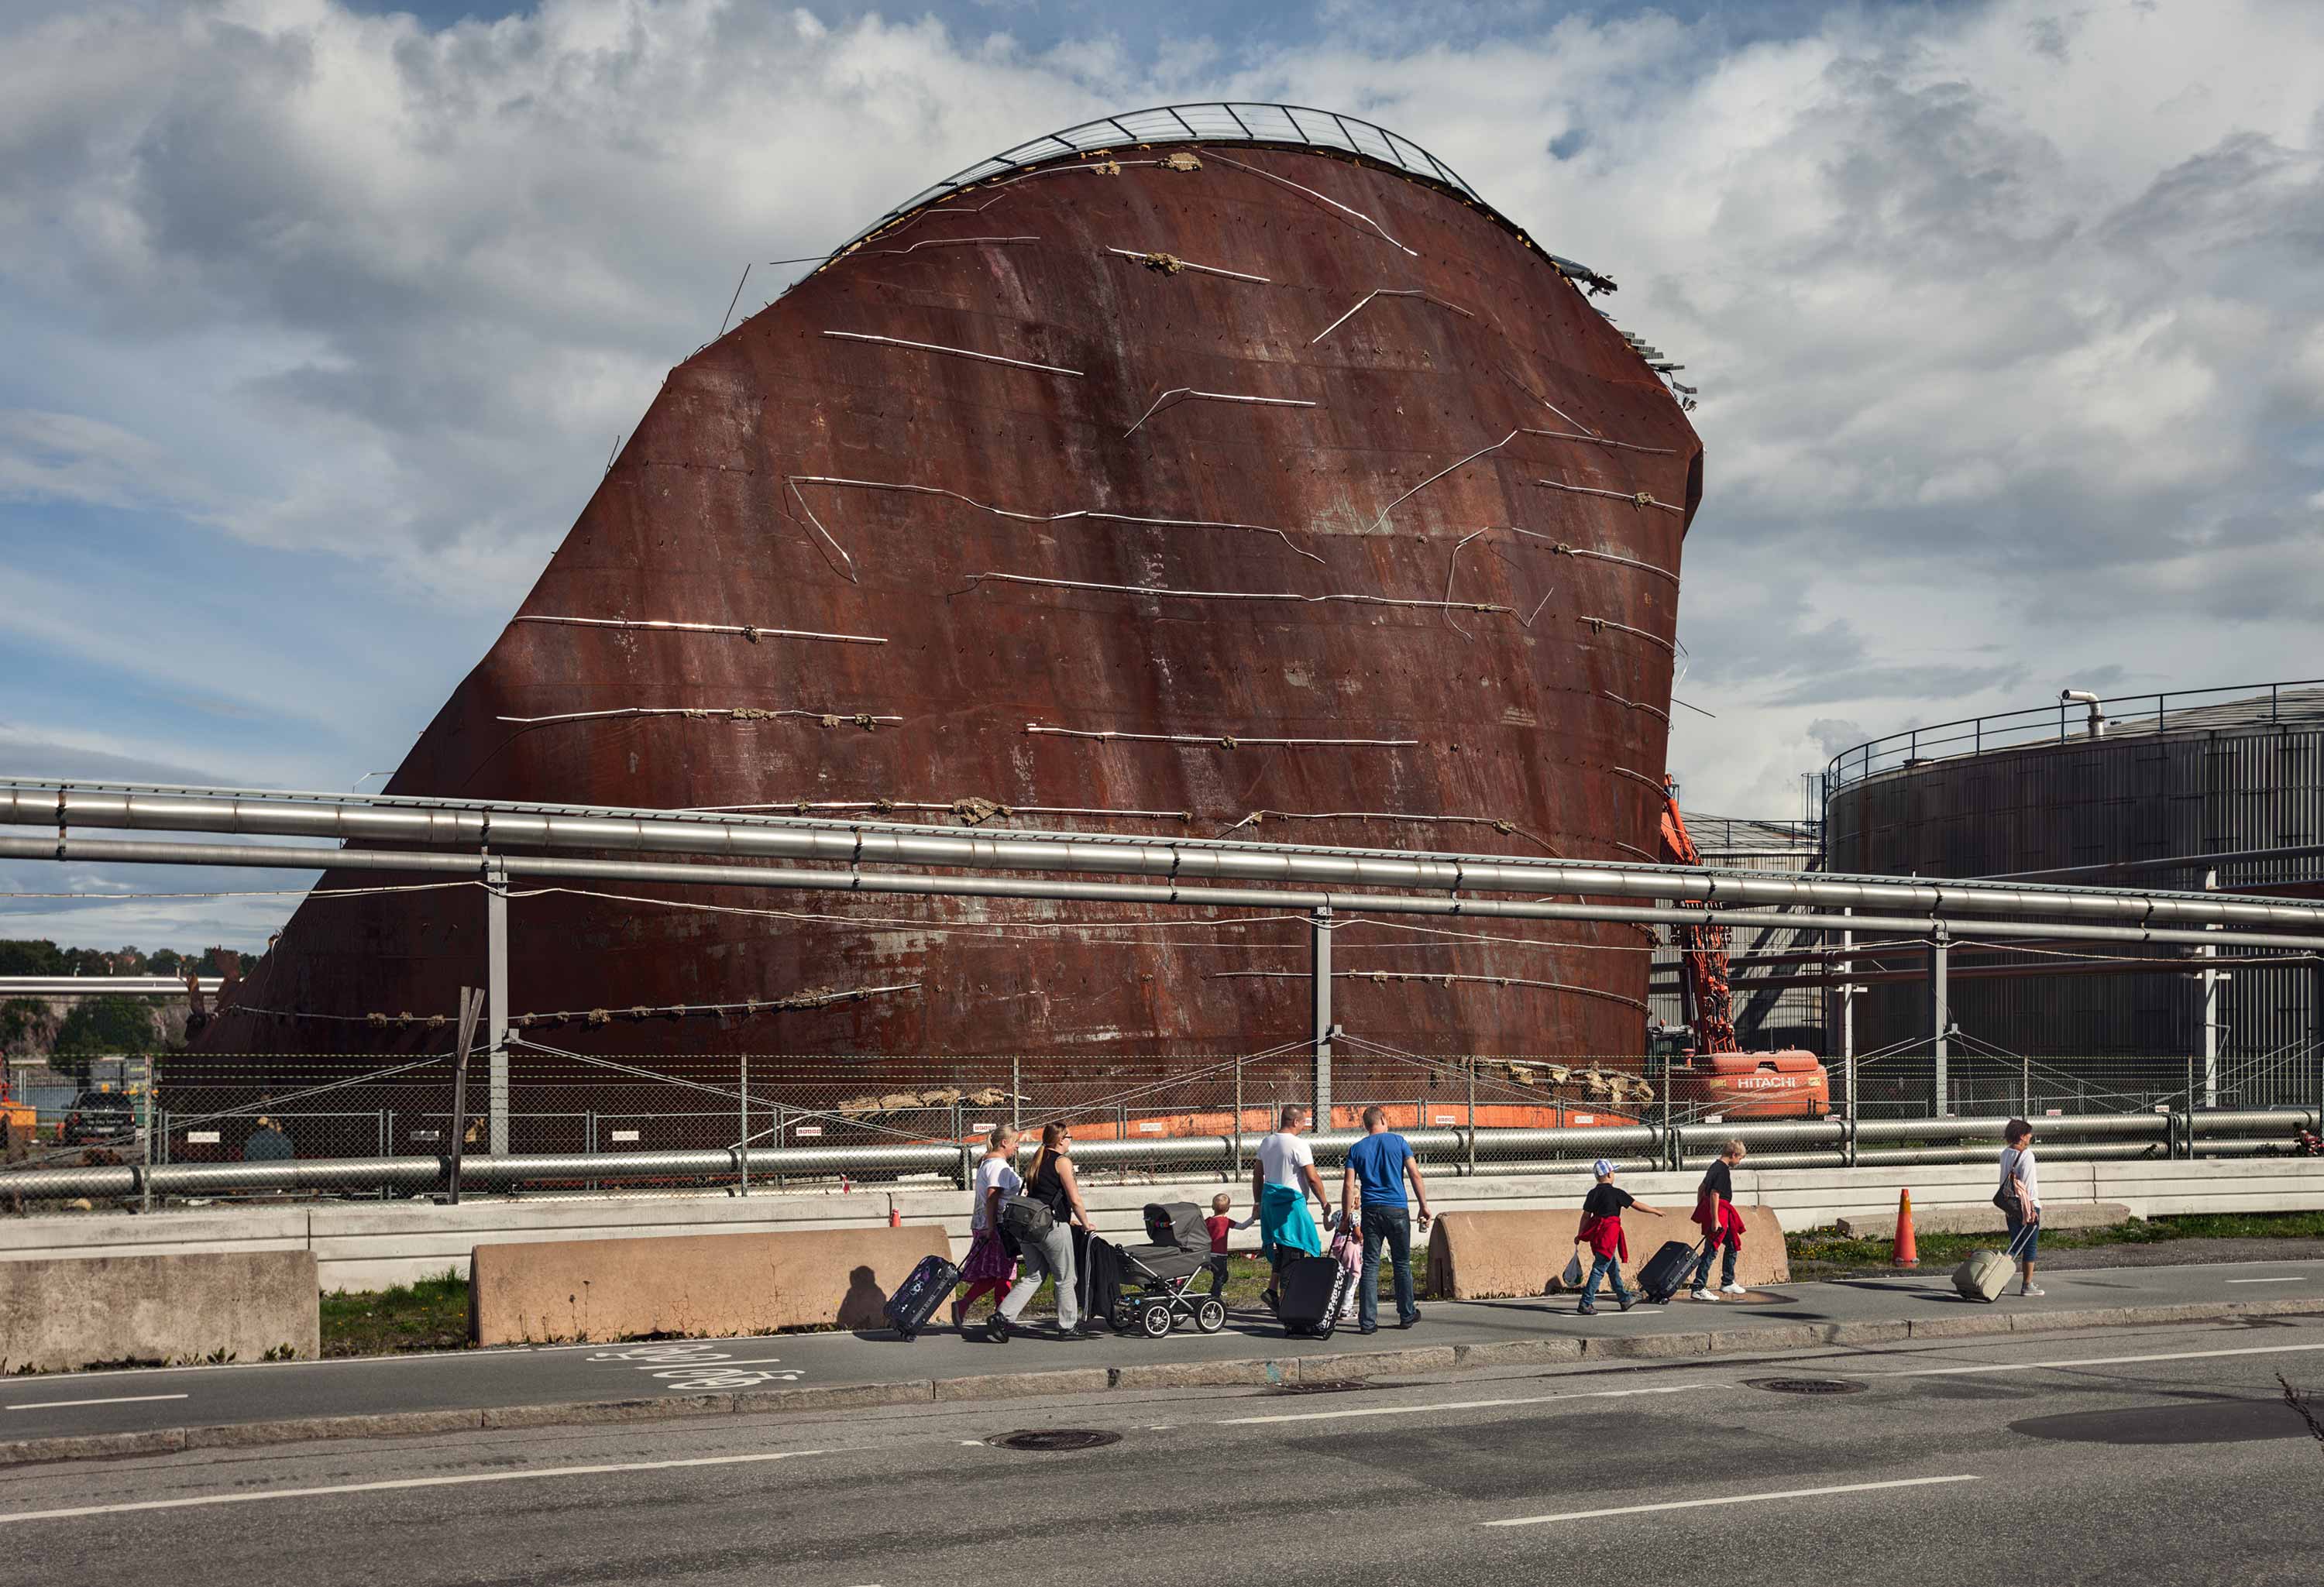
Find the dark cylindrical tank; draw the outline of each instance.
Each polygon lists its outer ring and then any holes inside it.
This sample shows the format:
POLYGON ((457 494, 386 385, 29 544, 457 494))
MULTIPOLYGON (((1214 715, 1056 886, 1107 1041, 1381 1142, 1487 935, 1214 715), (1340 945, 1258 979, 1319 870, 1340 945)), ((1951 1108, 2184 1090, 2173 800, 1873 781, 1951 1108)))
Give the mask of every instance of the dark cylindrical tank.
MULTIPOLYGON (((1828 806, 1829 863, 1834 870, 1928 877, 1987 877, 2027 873, 2091 885, 2201 889, 2209 873, 2222 891, 2315 893, 2324 863, 2313 853, 2208 863, 2200 856, 2310 847, 2324 837, 2324 689, 2264 686, 2255 691, 2205 691, 2104 702, 2096 718, 2083 704, 1897 735, 1839 757, 1828 806)), ((1952 976, 1949 991, 1953 1017, 1970 1041, 2013 1054, 2182 1059, 2202 1053, 2206 991, 2194 949, 2170 946, 2146 952, 2188 961, 2185 973, 1952 976)), ((2312 1061, 2297 1057, 2310 1038, 2312 983, 2307 968, 2240 965, 2216 984, 2211 1016, 2229 1090, 2243 1073, 2266 1097, 2306 1098, 2312 1093, 2312 1061)), ((1926 983, 1874 985, 1856 999, 1856 1049, 1872 1053, 1924 1035, 1929 1019, 1926 983)), ((1955 950, 1956 964, 2041 964, 2043 955, 1955 950)), ((2047 963, 2073 968, 2073 946, 2061 940, 2047 963)), ((2217 1088, 2198 1078, 2199 1099, 2217 1088)), ((2089 948, 2101 960, 2121 950, 2089 948)))

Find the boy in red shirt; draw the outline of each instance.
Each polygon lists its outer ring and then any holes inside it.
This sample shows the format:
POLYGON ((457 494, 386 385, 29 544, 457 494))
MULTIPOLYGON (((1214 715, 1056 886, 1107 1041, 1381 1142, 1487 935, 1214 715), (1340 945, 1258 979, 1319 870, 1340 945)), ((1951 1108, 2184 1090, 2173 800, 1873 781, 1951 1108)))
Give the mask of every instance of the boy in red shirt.
POLYGON ((1231 1197, 1224 1192, 1213 1196, 1211 1216, 1204 1223, 1211 1241, 1208 1263, 1211 1274, 1211 1296, 1222 1296, 1227 1277, 1228 1237, 1230 1232, 1248 1228, 1257 1222, 1256 1214, 1238 1223, 1228 1217, 1231 1205, 1231 1197))

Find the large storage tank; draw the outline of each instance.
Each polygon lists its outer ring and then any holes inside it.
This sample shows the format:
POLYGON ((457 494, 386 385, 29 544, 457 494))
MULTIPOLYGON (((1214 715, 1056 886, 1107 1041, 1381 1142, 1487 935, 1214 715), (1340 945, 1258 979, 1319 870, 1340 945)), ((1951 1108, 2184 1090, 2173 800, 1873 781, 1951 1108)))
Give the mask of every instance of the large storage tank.
MULTIPOLYGON (((1681 544, 1702 491, 1701 447, 1665 380, 1588 299, 1611 281, 1550 254, 1416 144, 1351 118, 1241 104, 1130 114, 1037 140, 935 186, 673 371, 516 615, 410 750, 389 792, 585 805, 778 809, 852 819, 1198 835, 1608 859, 1654 847, 1664 763, 1681 544)), ((1307 1016, 1303 923, 1219 927, 1125 907, 1112 933, 1053 932, 1059 904, 809 898, 634 886, 531 895, 512 909, 510 1008, 561 1048, 589 1053, 1087 1054, 1091 1063, 1297 1043, 1307 1016)), ((1629 927, 1535 925, 1471 937, 1343 930, 1342 967, 1393 972, 1342 989, 1341 1020, 1379 1044, 1422 1052, 1634 1054, 1643 1050, 1647 956, 1629 927)), ((447 1010, 482 964, 480 903, 456 890, 309 901, 203 1044, 213 1050, 389 1050, 441 1041, 365 1017, 447 1010)))
MULTIPOLYGON (((2056 706, 1903 732, 1844 752, 1829 768, 1826 835, 1832 870, 1925 877, 1986 877, 2317 896, 2324 820, 2324 687, 2310 681, 2060 703, 2056 706)), ((2169 1060, 2172 1088, 2181 1064, 2204 1056, 2206 1023, 2213 1025, 2213 1068, 2197 1081, 2198 1099, 2262 1105, 2309 1097, 2311 979, 2305 967, 2239 964, 2207 987, 2196 949, 2060 943, 2049 953, 1954 948, 1949 993, 1953 1018, 1972 1048, 2096 1059, 2169 1060), (2100 972, 2104 962, 2130 956, 2169 962, 2163 973, 2100 972)), ((1926 983, 1873 984, 1855 1000, 1855 1046, 1862 1053, 1910 1045, 1929 1029, 1926 983)))

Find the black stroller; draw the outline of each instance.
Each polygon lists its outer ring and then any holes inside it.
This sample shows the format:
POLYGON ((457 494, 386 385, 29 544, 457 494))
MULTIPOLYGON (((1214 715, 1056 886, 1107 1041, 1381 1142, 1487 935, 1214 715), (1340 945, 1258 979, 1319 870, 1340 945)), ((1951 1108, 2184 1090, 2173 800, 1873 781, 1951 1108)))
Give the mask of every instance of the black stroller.
POLYGON ((1148 1204, 1143 1212, 1148 1243, 1117 1247, 1123 1287, 1109 1320, 1118 1332, 1136 1330, 1151 1338, 1165 1338, 1178 1321, 1191 1321, 1201 1333, 1214 1333, 1223 1329, 1227 1312, 1222 1300, 1205 1294, 1191 1294, 1197 1279, 1206 1272, 1210 1246, 1201 1210, 1194 1204, 1148 1204))

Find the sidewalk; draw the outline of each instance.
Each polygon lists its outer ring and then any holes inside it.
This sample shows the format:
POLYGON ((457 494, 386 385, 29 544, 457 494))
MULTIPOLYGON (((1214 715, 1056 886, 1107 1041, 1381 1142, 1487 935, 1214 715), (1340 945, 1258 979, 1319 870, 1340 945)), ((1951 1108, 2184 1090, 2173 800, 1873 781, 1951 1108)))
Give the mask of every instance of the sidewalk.
POLYGON ((1182 1331, 1162 1341, 1109 1334, 1075 1343, 1023 1335, 1002 1346, 939 1330, 908 1342, 876 1332, 517 1349, 353 1360, 14 1377, 0 1379, 0 1463, 308 1440, 771 1412, 1201 1384, 1312 1382, 1585 1359, 1742 1353, 2002 1333, 2324 1312, 2324 1261, 2311 1259, 2223 1265, 2094 1268, 2042 1274, 2047 1296, 1987 1305, 1960 1300, 1943 1270, 1786 1286, 1712 1305, 1684 1301, 1577 1317, 1571 1296, 1425 1305, 1417 1328, 1293 1340, 1264 1313, 1239 1312, 1218 1336, 1182 1331))

